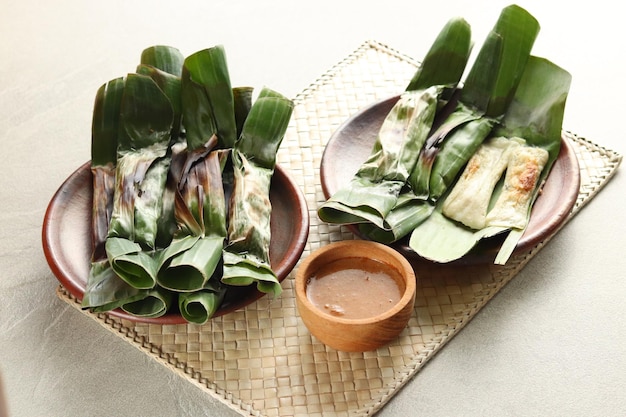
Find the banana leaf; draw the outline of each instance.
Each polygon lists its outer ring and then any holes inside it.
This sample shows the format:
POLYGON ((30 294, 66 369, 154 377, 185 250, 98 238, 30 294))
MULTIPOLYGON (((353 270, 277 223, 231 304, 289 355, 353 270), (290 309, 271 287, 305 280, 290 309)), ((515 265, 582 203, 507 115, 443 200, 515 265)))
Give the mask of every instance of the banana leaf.
POLYGON ((226 291, 223 287, 212 289, 205 289, 189 293, 181 293, 178 297, 178 304, 180 313, 186 321, 196 324, 205 324, 211 318, 212 318, 221 305, 223 301, 226 291))
POLYGON ((383 227, 373 223, 363 223, 358 225, 359 233, 371 240, 382 243, 389 244, 397 241, 409 234, 420 224, 431 215, 435 207, 433 204, 426 200, 412 196, 409 192, 403 192, 398 197, 394 206, 387 215, 383 227))
POLYGON ((321 220, 331 223, 353 224, 366 223, 372 224, 381 229, 387 229, 386 217, 396 204, 400 193, 406 182, 423 144, 432 126, 438 103, 438 97, 442 90, 441 86, 434 86, 424 90, 415 90, 403 93, 384 120, 369 158, 362 165, 346 187, 339 190, 318 208, 318 215, 321 220))
POLYGON ((209 236, 205 237, 190 237, 174 240, 168 249, 179 249, 189 243, 187 240, 193 241, 193 244, 184 251, 176 252, 175 250, 167 251, 167 255, 171 255, 164 267, 162 267, 158 275, 158 282, 162 287, 181 292, 189 292, 202 289, 211 278, 218 272, 218 277, 221 276, 221 271, 218 271, 222 256, 222 250, 224 242, 224 237, 218 236, 209 236))
POLYGON ((132 286, 118 276, 112 268, 107 257, 105 244, 107 240, 113 207, 114 190, 115 186, 118 145, 118 140, 122 99, 125 83, 125 77, 119 77, 105 84, 98 90, 94 107, 92 130, 92 148, 93 198, 92 227, 94 253, 85 291, 82 301, 82 308, 92 308, 96 312, 108 311, 120 307, 125 302, 138 300, 144 297, 143 291, 132 286))
POLYGON ((226 202, 222 175, 229 156, 230 150, 210 150, 205 156, 198 159, 184 172, 182 181, 179 185, 178 203, 182 203, 177 206, 177 216, 182 229, 187 230, 193 235, 206 236, 214 235, 226 237, 226 202))
POLYGON ((102 85, 97 92, 94 105, 92 124, 91 164, 93 195, 92 206, 92 261, 106 259, 106 254, 104 246, 108 233, 113 205, 113 197, 115 182, 115 173, 117 161, 117 138, 119 123, 121 100, 124 89, 125 78, 120 77, 102 85))
MULTIPOLYGON (((528 62, 515 94, 500 125, 494 129, 494 135, 523 138, 528 145, 545 149, 549 153, 548 161, 542 171, 529 203, 527 211, 527 226, 532 207, 541 187, 559 153, 563 115, 571 81, 571 74, 545 59, 531 56, 528 62)), ((508 231, 508 227, 487 224, 484 228, 478 230, 472 229, 448 218, 442 214, 442 207, 447 195, 439 200, 436 208, 430 217, 416 228, 411 235, 409 245, 420 256, 438 262, 449 262, 460 258, 466 254, 482 239, 508 231)), ((525 228, 520 228, 510 231, 495 260, 497 264, 506 264, 525 228)), ((502 191, 502 181, 495 187, 492 198, 491 208, 502 191)))
POLYGON ((186 148, 175 156, 171 171, 173 180, 176 184, 175 211, 178 229, 171 244, 161 255, 158 276, 158 285, 181 292, 201 291, 215 275, 217 280, 222 274, 222 252, 226 235, 226 203, 222 175, 230 147, 234 142, 237 132, 234 91, 231 87, 225 52, 220 45, 196 53, 186 58, 183 65, 181 80, 181 101, 183 121, 186 137, 186 148))
MULTIPOLYGON (((566 102, 571 83, 571 74, 545 58, 531 57, 532 64, 528 67, 520 84, 519 90, 511 104, 501 125, 497 130, 497 134, 520 137, 524 138, 529 145, 540 147, 548 151, 549 156, 548 161, 539 179, 539 184, 543 184, 560 152, 562 127, 566 102)), ((503 244, 495 260, 496 264, 504 264, 509 258, 525 231, 525 227, 512 230, 503 244)), ((530 218, 532 207, 540 191, 540 187, 536 187, 527 210, 526 227, 530 218)))
POLYGON ((383 122, 368 160, 364 162, 347 186, 339 190, 318 209, 318 216, 324 221, 332 223, 353 224, 363 224, 366 229, 371 224, 375 229, 386 230, 390 228, 387 219, 390 212, 398 203, 398 198, 411 173, 433 124, 437 110, 444 105, 447 98, 445 92, 456 87, 465 69, 471 48, 471 30, 466 21, 460 18, 455 18, 448 21, 437 37, 408 85, 383 122))
POLYGON ((125 238, 109 237, 105 245, 109 262, 116 274, 130 285, 136 288, 143 289, 153 288, 156 283, 156 279, 158 268, 158 264, 154 254, 146 251, 137 243, 125 238))
POLYGON ((275 166, 277 153, 283 139, 293 111, 293 102, 279 93, 265 86, 259 93, 256 101, 252 104, 242 127, 242 132, 234 146, 233 150, 254 159, 254 164, 258 166, 273 170, 275 166))
POLYGON ((143 50, 140 59, 140 65, 147 65, 169 74, 173 75, 180 78, 182 74, 182 70, 184 62, 184 55, 176 48, 165 45, 154 45, 143 50))
POLYGON ((158 287, 147 289, 139 289, 132 286, 120 278, 111 267, 107 259, 94 263, 91 268, 87 287, 81 303, 81 308, 90 308, 94 313, 107 312, 119 308, 135 316, 148 317, 160 317, 168 312, 176 298, 175 294, 158 287))
POLYGON ((189 149, 196 149, 202 147, 213 135, 217 136, 220 148, 233 148, 237 135, 237 123, 235 119, 234 104, 234 94, 231 85, 224 47, 220 45, 194 53, 185 59, 182 72, 182 88, 181 92, 183 107, 183 121, 186 131, 186 137, 189 149))
MULTIPOLYGON (((116 176, 119 171, 125 169, 127 158, 119 168, 117 160, 121 145, 119 141, 122 119, 122 109, 124 105, 125 95, 126 78, 120 77, 102 86, 97 93, 92 130, 92 164, 97 170, 94 174, 94 201, 93 218, 98 220, 92 226, 93 234, 100 237, 94 243, 94 253, 99 261, 92 263, 82 304, 84 308, 92 307, 96 311, 106 311, 120 307, 123 303, 144 298, 144 291, 131 285, 119 277, 112 267, 108 257, 107 246, 113 247, 113 252, 128 254, 131 246, 133 253, 139 245, 124 239, 121 245, 128 250, 115 249, 118 237, 109 242, 110 234, 109 226, 113 216, 113 202, 116 197, 119 201, 120 195, 115 196, 116 176), (104 200, 108 201, 107 216, 103 214, 104 200), (105 166, 108 170, 105 183, 102 176, 105 166)), ((153 274, 139 274, 144 279, 140 287, 151 287, 154 283, 153 274)), ((128 265, 124 263, 124 257, 115 256, 115 260, 124 268, 133 270, 136 259, 128 265)), ((132 75, 129 90, 136 91, 132 75)), ((134 223, 134 212, 130 213, 134 223)), ((118 205, 116 215, 120 215, 118 205)), ((139 254, 138 257, 146 258, 139 254)), ((131 197, 130 192, 127 197, 131 197)))
POLYGON ((135 300, 128 300, 123 304, 121 305, 121 309, 137 317, 154 318, 161 317, 167 313, 176 300, 176 294, 159 287, 154 288, 143 292, 141 299, 135 300))
POLYGON ((151 78, 137 74, 129 74, 126 79, 125 91, 122 98, 118 150, 118 157, 114 206, 109 232, 109 236, 128 238, 144 245, 148 248, 154 248, 154 240, 156 236, 158 213, 155 213, 153 207, 160 211, 160 200, 169 164, 168 152, 173 114, 172 107, 168 98, 151 78), (138 221, 145 227, 139 228, 135 226, 138 221), (147 211, 141 211, 145 206, 147 211))
POLYGON ((245 121, 250 111, 252 104, 252 96, 254 91, 252 87, 234 87, 233 90, 234 106, 236 125, 237 130, 236 137, 240 137, 243 127, 245 121))
POLYGON ((214 150, 195 160, 182 175, 181 183, 176 197, 177 201, 176 214, 179 224, 180 231, 168 247, 161 255, 159 270, 157 278, 159 286, 181 292, 189 292, 202 289, 216 273, 218 280, 222 274, 221 267, 222 253, 227 232, 226 227, 226 201, 222 179, 222 174, 228 155, 227 150, 214 150))
POLYGON ((406 88, 405 91, 423 90, 433 85, 441 85, 448 86, 452 89, 457 85, 467 64, 471 50, 471 27, 464 18, 454 17, 446 23, 431 46, 406 88))
POLYGON ((181 131, 182 110, 181 97, 181 81, 180 77, 168 73, 146 64, 139 64, 136 69, 136 73, 150 77, 159 87, 169 100, 172 107, 173 113, 172 129, 170 135, 172 142, 180 141, 181 131))
POLYGON ((120 307, 124 302, 137 300, 143 297, 142 290, 134 287, 130 285, 125 281, 118 277, 111 267, 107 258, 92 263, 87 281, 86 287, 81 304, 81 308, 92 308, 94 312, 106 312, 120 307))
MULTIPOLYGON (((136 73, 148 76, 153 79, 170 101, 174 114, 170 136, 171 148, 184 144, 182 122, 181 79, 184 57, 180 51, 176 48, 164 45, 158 45, 143 49, 140 63, 137 67, 136 73)), ((156 241, 156 247, 167 247, 176 231, 175 206, 175 192, 177 185, 176 180, 169 172, 163 195, 163 201, 160 220, 158 226, 156 241)))
POLYGON ((222 282, 229 285, 250 285, 256 282, 257 288, 261 291, 278 296, 282 290, 277 278, 271 267, 269 252, 271 233, 270 221, 272 208, 269 198, 270 186, 276 163, 276 155, 286 132, 294 107, 293 102, 280 94, 264 87, 251 107, 243 125, 241 134, 232 151, 233 179, 232 192, 229 204, 228 240, 224 252, 224 271, 222 282))
POLYGON ((137 66, 136 73, 148 76, 153 79, 169 100, 174 112, 171 137, 172 141, 179 141, 181 132, 182 107, 181 98, 181 79, 184 57, 178 49, 172 47, 161 45, 157 45, 146 49, 142 52, 140 64, 137 66))
POLYGON ((155 281, 155 259, 147 251, 154 251, 158 229, 158 223, 162 212, 163 196, 170 163, 169 154, 170 137, 174 113, 169 99, 150 77, 138 74, 128 74, 122 99, 118 143, 118 154, 113 208, 106 247, 108 259, 116 273, 130 284, 145 289, 149 281, 155 281))

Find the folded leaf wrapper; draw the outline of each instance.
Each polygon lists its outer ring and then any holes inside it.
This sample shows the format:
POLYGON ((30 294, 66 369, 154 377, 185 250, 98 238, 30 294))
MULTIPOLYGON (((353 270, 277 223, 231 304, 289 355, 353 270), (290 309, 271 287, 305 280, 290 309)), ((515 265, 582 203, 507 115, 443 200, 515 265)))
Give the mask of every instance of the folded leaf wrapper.
POLYGON ((141 299, 143 290, 133 287, 125 281, 120 278, 110 266, 108 259, 103 260, 92 263, 90 270, 86 289, 82 301, 83 307, 92 307, 93 311, 100 312, 112 310, 120 307, 126 302, 130 302, 141 299))
POLYGON ((104 220, 103 210, 96 207, 98 199, 94 199, 93 219, 101 218, 100 225, 106 224, 106 239, 102 237, 104 228, 94 221, 94 257, 82 303, 84 308, 92 308, 96 311, 106 311, 132 304, 132 309, 141 309, 141 315, 153 317, 164 314, 168 307, 157 306, 168 298, 160 295, 155 303, 154 290, 158 262, 157 241, 163 221, 165 186, 170 164, 169 147, 173 132, 178 132, 178 126, 174 126, 176 115, 172 101, 179 86, 176 77, 151 65, 157 61, 175 63, 180 53, 173 48, 161 47, 151 53, 144 52, 138 72, 113 80, 102 87, 97 93, 92 126, 92 171, 94 175, 94 194, 110 200, 109 219, 104 220), (107 187, 93 171, 102 165, 105 158, 109 161, 107 165, 116 167, 109 180, 113 179, 113 187, 107 187), (144 300, 147 307, 138 306, 144 300))
POLYGON ((397 202, 398 197, 416 161, 422 146, 432 126, 438 104, 438 97, 442 90, 442 87, 431 87, 424 90, 416 90, 403 93, 383 122, 370 157, 363 164, 347 186, 338 191, 318 209, 318 215, 324 221, 335 223, 372 223, 382 229, 387 229, 385 218, 397 202))
POLYGON ((459 18, 449 20, 437 37, 408 85, 383 122, 368 160, 363 164, 347 186, 339 190, 318 209, 318 216, 324 221, 335 223, 373 225, 377 230, 387 231, 394 227, 388 223, 388 217, 393 208, 400 204, 405 208, 404 201, 399 202, 399 196, 416 164, 422 148, 432 128, 437 110, 445 105, 450 91, 454 89, 459 81, 467 63, 471 47, 471 30, 466 21, 459 18))
POLYGON ((228 155, 227 151, 213 150, 195 161, 183 175, 183 180, 176 195, 177 205, 176 215, 180 225, 180 231, 169 246, 161 254, 161 264, 158 275, 158 282, 162 287, 181 292, 189 292, 203 289, 211 278, 220 279, 222 272, 220 268, 223 248, 226 236, 226 200, 222 180, 222 174, 228 155))
POLYGON ((169 311, 176 298, 174 294, 160 287, 156 287, 147 291, 146 291, 141 299, 133 301, 130 300, 124 303, 121 307, 126 312, 138 317, 154 318, 163 316, 169 311))
MULTIPOLYGON (((539 186, 535 188, 527 208, 526 219, 526 227, 530 218, 532 207, 540 192, 540 187, 547 177, 560 152, 562 127, 566 102, 571 84, 572 78, 570 73, 547 59, 539 57, 531 57, 531 61, 525 72, 515 96, 500 127, 496 131, 497 135, 522 137, 528 145, 539 147, 547 151, 549 156, 538 182, 539 186)), ((510 232, 496 258, 496 263, 505 264, 525 231, 525 227, 514 229, 510 232)))
POLYGON ((227 213, 223 174, 230 153, 228 146, 232 144, 237 133, 235 120, 234 97, 223 47, 217 46, 196 53, 186 58, 183 63, 181 89, 181 111, 186 132, 186 148, 175 154, 171 171, 175 188, 175 215, 178 227, 172 242, 161 254, 157 281, 160 286, 181 293, 188 293, 203 290, 222 278, 222 253, 226 236, 227 213))
POLYGON ((204 290, 188 293, 180 294, 178 299, 179 301, 179 310, 187 322, 198 324, 203 324, 213 317, 223 301, 225 292, 217 290, 217 291, 204 290))
POLYGON ((250 285, 256 283, 258 291, 278 296, 282 289, 275 274, 271 268, 269 250, 271 234, 271 203, 269 197, 272 176, 275 168, 277 151, 283 139, 293 111, 293 102, 271 89, 265 88, 259 94, 257 100, 253 103, 242 127, 241 134, 232 151, 233 179, 233 187, 229 205, 229 215, 228 238, 224 254, 224 271, 222 282, 229 285, 250 285))
POLYGON ((170 159, 168 154, 172 124, 174 115, 169 99, 150 77, 137 74, 128 74, 126 81, 121 106, 119 139, 113 209, 106 246, 108 258, 114 271, 124 280, 138 288, 151 288, 155 284, 157 266, 153 253, 147 253, 154 251, 170 159))
POLYGON ((102 85, 97 91, 94 106, 92 123, 91 168, 93 182, 92 217, 92 261, 98 261, 106 258, 105 245, 112 213, 117 159, 118 131, 122 96, 125 82, 124 78, 120 77, 102 85))

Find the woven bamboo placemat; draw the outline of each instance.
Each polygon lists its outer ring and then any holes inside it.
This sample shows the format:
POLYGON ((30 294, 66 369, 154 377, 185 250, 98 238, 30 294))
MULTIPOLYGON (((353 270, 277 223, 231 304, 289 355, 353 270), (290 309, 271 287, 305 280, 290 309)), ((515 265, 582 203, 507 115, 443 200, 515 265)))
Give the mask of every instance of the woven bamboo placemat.
MULTIPOLYGON (((204 325, 160 325, 136 323, 101 314, 94 314, 81 310, 77 301, 61 286, 56 293, 60 298, 212 396, 243 415, 260 416, 360 416, 373 415, 502 288, 520 271, 547 242, 549 238, 527 253, 513 257, 505 266, 481 265, 459 267, 428 264, 415 266, 419 281, 415 310, 407 327, 396 341, 375 351, 362 353, 344 353, 328 348, 312 337, 301 321, 296 311, 292 272, 283 284, 283 294, 277 299, 264 298, 239 311, 216 318, 204 325)), ((311 217, 310 233, 303 257, 319 247, 334 241, 354 238, 347 228, 325 224, 318 220, 315 210, 324 199, 320 185, 319 166, 326 142, 334 131, 351 115, 375 101, 397 94, 414 73, 417 61, 375 41, 367 41, 295 98, 296 105, 292 121, 278 155, 278 163, 289 171, 306 195, 311 217)), ((622 159, 620 155, 569 132, 563 132, 576 151, 581 171, 581 185, 579 195, 568 221, 602 189, 615 173, 622 159)))

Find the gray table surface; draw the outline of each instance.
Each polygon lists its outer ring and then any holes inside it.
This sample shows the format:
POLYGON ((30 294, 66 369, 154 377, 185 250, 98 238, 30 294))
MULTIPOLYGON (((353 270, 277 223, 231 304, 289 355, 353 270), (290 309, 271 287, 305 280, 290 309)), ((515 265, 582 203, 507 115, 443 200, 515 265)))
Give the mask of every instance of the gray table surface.
MULTIPOLYGON (((2 153, 0 199, 0 370, 10 416, 233 416, 234 412, 67 305, 54 295, 58 283, 45 262, 41 244, 43 214, 54 191, 75 168, 89 159, 91 114, 95 90, 104 82, 132 70, 142 48, 159 43, 177 46, 185 55, 219 43, 226 47, 233 84, 266 85, 293 97, 366 40, 373 39, 420 59, 448 17, 463 15, 474 28, 476 42, 481 42, 507 1, 468 2, 330 1, 132 1, 111 0, 106 2, 3 0, 0 16, 0 130, 2 153)), ((509 284, 400 391, 378 415, 385 416, 618 416, 626 414, 626 321, 624 317, 626 294, 626 206, 624 174, 619 172, 606 188, 509 284)), ((623 129, 626 62, 623 38, 623 16, 613 1, 553 3, 530 0, 520 4, 536 16, 543 27, 533 51, 568 69, 574 75, 563 127, 622 154, 626 151, 623 129)))

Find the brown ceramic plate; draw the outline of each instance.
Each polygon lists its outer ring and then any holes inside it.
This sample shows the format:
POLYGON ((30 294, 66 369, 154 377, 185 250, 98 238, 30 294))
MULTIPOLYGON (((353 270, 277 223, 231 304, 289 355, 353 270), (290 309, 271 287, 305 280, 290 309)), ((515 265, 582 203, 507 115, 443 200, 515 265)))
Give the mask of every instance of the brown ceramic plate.
MULTIPOLYGON (((44 253, 51 269, 62 285, 77 299, 82 300, 86 286, 91 256, 91 231, 92 177, 89 161, 75 171, 60 187, 49 204, 44 219, 42 235, 44 253)), ((308 236, 309 226, 309 216, 305 198, 300 190, 284 170, 277 166, 272 181, 270 192, 270 199, 272 203, 270 257, 271 265, 281 283, 293 268, 301 256, 308 236)), ((216 316, 235 311, 257 300, 264 295, 253 286, 232 288, 228 293, 216 316)), ((173 312, 159 318, 151 319, 140 318, 126 313, 118 309, 109 313, 114 316, 135 321, 164 324, 187 323, 179 313, 173 312)))
MULTIPOLYGON (((398 98, 396 96, 376 103, 360 111, 340 126, 329 140, 322 157, 320 169, 321 183, 325 197, 328 198, 342 187, 347 185, 360 166, 369 156, 382 122, 398 98)), ((534 204, 529 225, 513 253, 521 253, 531 248, 556 231, 567 217, 576 202, 580 185, 580 173, 577 158, 573 149, 567 140, 562 140, 561 150, 544 185, 541 193, 534 204)), ((496 236, 482 241, 470 252, 457 262, 472 263, 493 262, 505 236, 496 236)), ((391 245, 408 257, 416 258, 417 254, 408 247, 408 237, 391 245)), ((357 227, 351 229, 358 235, 357 227)))

